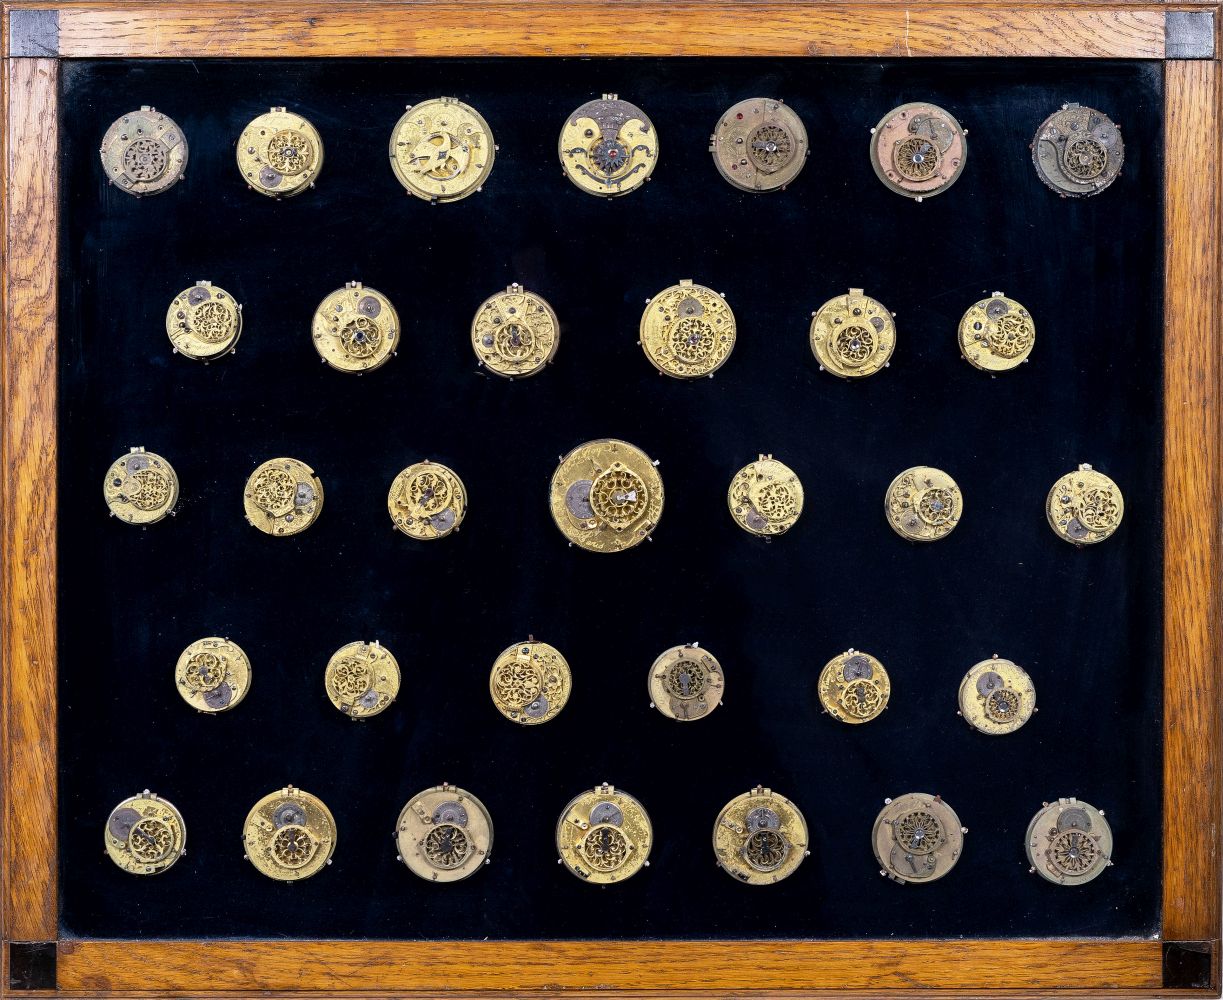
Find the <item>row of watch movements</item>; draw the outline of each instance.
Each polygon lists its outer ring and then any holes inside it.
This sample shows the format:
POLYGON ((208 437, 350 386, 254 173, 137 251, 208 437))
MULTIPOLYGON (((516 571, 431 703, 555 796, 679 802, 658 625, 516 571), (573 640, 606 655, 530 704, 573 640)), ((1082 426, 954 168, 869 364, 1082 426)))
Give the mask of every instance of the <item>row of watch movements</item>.
MULTIPOLYGON (((574 797, 560 814, 554 834, 559 863, 582 880, 602 886, 624 881, 646 866, 655 835, 644 806, 633 795, 605 783, 574 797)), ((491 861, 493 822, 485 805, 467 790, 444 783, 415 795, 401 810, 393 832, 400 860, 416 875, 437 883, 461 881, 491 861)), ((716 865, 741 883, 771 885, 793 874, 810 852, 807 822, 796 804, 768 788, 758 786, 726 803, 713 823, 712 846, 716 865)), ((242 834, 245 857, 261 874, 287 883, 312 876, 331 862, 338 838, 333 815, 320 798, 289 785, 260 799, 247 815, 242 834)), ((949 873, 961 855, 967 830, 952 807, 938 796, 917 792, 886 800, 871 829, 871 844, 882 875, 900 883, 932 882, 949 873)), ((1081 885, 1095 878, 1112 863, 1113 834, 1102 810, 1073 797, 1043 804, 1028 824, 1024 845, 1031 872, 1057 885, 1081 885)), ((147 875, 166 871, 185 853, 186 829, 182 814, 171 803, 147 790, 118 804, 107 819, 104 835, 106 853, 125 872, 147 875)))
MULTIPOLYGON (((498 149, 488 124, 476 109, 454 98, 441 97, 410 106, 392 129, 389 145, 390 169, 409 193, 432 203, 458 201, 481 189, 491 173, 498 149)), ((648 181, 659 160, 659 136, 645 111, 613 93, 580 105, 563 123, 557 148, 564 175, 586 194, 609 198, 628 194, 648 181)), ((952 114, 930 102, 912 102, 893 108, 870 130, 869 159, 878 178, 890 191, 919 201, 946 191, 961 176, 967 161, 967 132, 952 114)), ((718 171, 734 188, 753 193, 781 191, 799 175, 810 152, 806 128, 794 110, 777 99, 758 97, 737 102, 718 119, 708 147, 718 171)), ((1103 191, 1117 178, 1125 155, 1119 128, 1104 112, 1069 102, 1038 125, 1029 149, 1038 178, 1062 197, 1087 197, 1103 191)), ((292 197, 314 186, 324 164, 322 136, 308 119, 281 106, 251 120, 236 141, 236 164, 241 177, 252 190, 274 198, 292 197)), ((117 119, 103 136, 100 153, 107 180, 135 196, 164 192, 184 176, 189 147, 183 131, 167 115, 145 106, 117 119)))
MULTIPOLYGON (((728 361, 737 339, 736 318, 724 294, 684 278, 647 300, 639 325, 638 343, 657 372, 679 379, 709 378, 728 361)), ((480 368, 511 380, 536 375, 555 359, 562 331, 555 309, 540 295, 514 283, 481 302, 470 325, 470 342, 480 368)), ((322 361, 337 371, 360 374, 375 370, 397 355, 402 333, 398 312, 385 294, 352 280, 323 298, 311 321, 311 340, 322 361)), ((896 314, 859 288, 851 288, 811 313, 807 340, 820 369, 845 380, 867 377, 889 367, 897 339, 896 314)), ((166 312, 165 329, 175 354, 206 363, 234 352, 243 329, 243 308, 227 290, 202 279, 173 298, 166 312)), ((1033 315, 1019 302, 998 291, 971 304, 958 323, 957 344, 963 358, 976 368, 996 375, 1028 362, 1036 338, 1033 315)))
MULTIPOLYGON (((660 520, 665 498, 659 463, 628 442, 602 438, 580 445, 561 458, 548 490, 552 519, 571 545, 595 552, 622 552, 651 537, 660 520)), ((441 539, 460 529, 468 509, 468 493, 460 477, 445 465, 425 460, 404 468, 392 481, 387 497, 387 511, 394 528, 416 540, 441 539)), ((323 484, 312 468, 298 459, 283 457, 265 461, 252 472, 242 493, 247 521, 261 531, 272 536, 293 536, 317 521, 323 506, 323 484)), ((936 467, 916 466, 899 473, 886 490, 883 509, 888 524, 902 537, 913 542, 932 542, 948 536, 962 520, 965 500, 954 478, 936 467)), ((800 518, 804 501, 803 485, 794 471, 771 455, 762 455, 735 473, 727 491, 727 505, 734 522, 750 534, 769 539, 788 532, 800 518)), ((1078 546, 1103 542, 1119 528, 1124 512, 1124 498, 1115 481, 1085 464, 1055 481, 1046 498, 1047 523, 1060 538, 1078 546)), ((112 516, 125 523, 147 525, 173 514, 180 492, 178 476, 167 459, 138 447, 111 463, 104 480, 104 498, 112 516)))

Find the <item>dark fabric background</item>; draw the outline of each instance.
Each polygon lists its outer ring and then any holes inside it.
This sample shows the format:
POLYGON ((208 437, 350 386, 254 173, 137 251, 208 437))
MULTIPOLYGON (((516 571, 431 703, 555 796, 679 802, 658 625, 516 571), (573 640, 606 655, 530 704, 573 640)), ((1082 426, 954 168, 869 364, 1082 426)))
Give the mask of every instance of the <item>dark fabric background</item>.
POLYGON ((1149 935, 1159 928, 1161 733, 1161 70, 1157 64, 1059 61, 421 61, 68 62, 63 73, 60 478, 61 846, 64 931, 83 936, 309 936, 413 938, 767 937, 1149 935), (569 550, 547 513, 547 484, 561 452, 601 435, 627 438, 661 461, 667 504, 654 543, 611 557, 569 550), (389 131, 406 105, 441 93, 457 95, 487 116, 501 149, 483 194, 435 208, 404 194, 386 163, 389 131), (660 132, 661 162, 645 189, 610 203, 584 195, 563 178, 554 149, 564 115, 605 90, 641 104, 660 132), (409 795, 446 779, 483 798, 497 824, 493 864, 460 885, 429 886, 396 863, 391 827, 409 795), (605 779, 638 795, 656 825, 651 868, 606 891, 583 884, 554 863, 553 824, 569 797, 605 779), (725 292, 739 319, 739 344, 718 377, 690 384, 659 377, 634 342, 643 300, 685 276, 725 292), (971 133, 967 169, 952 191, 920 205, 887 192, 867 162, 868 128, 894 105, 920 98, 948 107, 971 133), (722 804, 760 781, 795 799, 810 823, 812 856, 788 882, 764 890, 740 886, 714 867, 709 832, 722 804), (720 111, 751 95, 781 96, 804 118, 814 154, 790 191, 765 197, 738 193, 717 175, 706 142, 720 111), (300 886, 270 882, 241 859, 240 826, 253 802, 289 782, 322 796, 339 821, 335 865, 300 886), (1127 152, 1123 176, 1101 198, 1062 201, 1037 181, 1027 147, 1041 119, 1069 99, 1104 108, 1123 126, 1127 152), (903 887, 879 878, 868 835, 883 798, 917 790, 941 793, 970 830, 959 866, 937 884, 903 887), (477 375, 467 328, 481 299, 516 279, 550 299, 565 330, 554 367, 516 384, 477 375), (353 378, 320 365, 307 331, 317 301, 350 278, 380 289, 397 305, 407 334, 401 355, 375 374, 353 378), (1028 874, 1022 835, 1042 801, 1075 794, 1105 809, 1115 829, 1117 866, 1087 887, 1060 889, 1028 874), (318 126, 328 151, 317 189, 282 204, 246 191, 233 164, 234 139, 251 116, 284 103, 318 126), (138 201, 104 184, 96 147, 111 120, 144 102, 166 110, 190 137, 188 179, 167 194, 138 201), (899 343, 890 370, 855 384, 820 374, 806 344, 809 312, 854 284, 898 312, 899 343), (559 646, 574 667, 574 696, 554 723, 529 731, 500 718, 486 694, 490 661, 528 631, 559 646), (179 805, 189 825, 189 854, 165 876, 127 877, 103 857, 101 827, 116 801, 147 786, 179 805), (455 467, 470 489, 470 512, 459 536, 420 545, 392 532, 384 501, 395 472, 425 456, 455 467), (284 454, 309 462, 325 482, 326 509, 304 536, 274 540, 245 525, 240 491, 256 463, 284 454), (806 512, 789 536, 767 545, 736 528, 724 505, 731 474, 763 450, 791 464, 806 485, 806 512), (966 306, 996 288, 1022 300, 1039 324, 1032 363, 994 380, 959 359, 955 327, 966 306), (1042 509, 1051 483, 1083 461, 1113 476, 1127 496, 1126 522, 1109 543, 1079 552, 1052 535, 1042 509), (171 355, 162 320, 171 296, 206 277, 246 304, 239 354, 207 367, 171 355), (647 666, 667 645, 698 639, 726 667, 726 706, 706 721, 678 725, 647 709, 647 666), (956 686, 969 665, 997 651, 1032 673, 1041 711, 1019 734, 990 739, 956 718, 956 686), (348 640, 377 638, 398 656, 405 678, 399 702, 378 719, 355 725, 328 704, 321 677, 329 654, 348 640), (132 444, 169 457, 182 479, 179 516, 144 531, 107 519, 99 492, 104 469, 132 444), (947 541, 907 545, 884 522, 883 493, 895 474, 918 463, 951 472, 966 495, 966 518, 947 541), (217 717, 195 714, 176 694, 172 668, 183 646, 209 633, 235 638, 253 658, 253 692, 236 711, 217 717), (894 680, 891 708, 857 729, 821 716, 813 687, 822 663, 851 645, 879 655, 894 680))

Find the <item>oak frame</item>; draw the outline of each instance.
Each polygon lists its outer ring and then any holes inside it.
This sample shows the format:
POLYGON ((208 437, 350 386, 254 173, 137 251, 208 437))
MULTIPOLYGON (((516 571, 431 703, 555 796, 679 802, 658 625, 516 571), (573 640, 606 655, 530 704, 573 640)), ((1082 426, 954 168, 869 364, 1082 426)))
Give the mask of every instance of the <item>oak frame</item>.
POLYGON ((550 997, 597 988, 620 997, 745 995, 798 997, 847 992, 873 995, 1026 996, 1109 991, 1114 996, 1214 995, 1219 985, 1223 661, 1220 656, 1223 471, 1223 316, 1221 79, 1217 45, 1218 3, 1084 0, 1033 3, 959 0, 824 2, 820 0, 633 0, 617 6, 590 0, 450 0, 265 0, 258 12, 228 0, 60 0, 1 0, 4 279, 0 287, 0 467, 0 889, 0 995, 126 996, 332 993, 359 996, 506 994, 550 997), (47 471, 56 461, 57 319, 57 101, 60 58, 350 56, 375 53, 388 56, 530 55, 535 56, 653 55, 1103 57, 1157 59, 1165 62, 1165 554, 1164 829, 1162 931, 1157 939, 903 941, 629 942, 114 941, 59 938, 56 761, 56 493, 47 471), (50 945, 50 980, 15 964, 29 941, 50 945))

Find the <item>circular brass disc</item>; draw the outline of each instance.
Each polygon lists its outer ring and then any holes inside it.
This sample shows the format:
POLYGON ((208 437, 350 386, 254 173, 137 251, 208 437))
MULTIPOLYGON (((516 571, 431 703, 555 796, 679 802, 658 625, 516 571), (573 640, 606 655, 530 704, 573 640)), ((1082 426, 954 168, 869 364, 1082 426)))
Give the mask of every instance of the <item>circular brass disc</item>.
POLYGON ((990 298, 979 300, 966 311, 959 324, 960 349, 965 359, 976 368, 991 372, 1007 371, 1027 361, 1034 345, 1035 325, 1030 313, 1017 301, 995 291, 990 298))
POLYGON ((895 348, 896 330, 893 316, 879 301, 864 294, 863 289, 851 288, 847 294, 833 297, 813 313, 809 331, 809 340, 812 351, 822 368, 841 378, 850 379, 870 376, 887 366, 895 348))
POLYGON ((165 191, 182 178, 188 158, 188 146, 185 136, 173 120, 149 106, 142 106, 140 110, 124 115, 113 123, 103 137, 99 155, 109 182, 138 197, 165 191))
POLYGON ((400 668, 394 656, 377 642, 354 641, 343 646, 330 657, 325 670, 325 690, 332 704, 340 711, 353 719, 363 719, 377 715, 390 706, 397 696, 400 686, 400 668))
POLYGON ((143 875, 157 874, 168 869, 185 853, 186 829, 182 815, 174 805, 146 789, 141 794, 123 800, 111 812, 104 831, 104 841, 107 854, 116 865, 128 873, 143 875))
POLYGON ((809 152, 806 130, 798 115, 779 101, 767 98, 751 98, 735 104, 724 113, 712 134, 710 150, 720 174, 734 186, 750 192, 764 192, 780 190, 793 181, 803 167, 809 152))
POLYGON ((141 447, 131 448, 129 454, 114 461, 107 471, 103 486, 105 501, 113 516, 127 523, 146 525, 159 521, 172 512, 179 496, 179 481, 174 469, 166 459, 141 447))
POLYGON ((396 177, 409 193, 429 202, 448 202, 460 200, 479 190, 492 170, 497 149, 489 125, 475 109, 455 98, 441 97, 422 102, 409 108, 396 124, 391 135, 389 151, 391 165, 396 177))
POLYGON ((337 832, 334 818, 325 804, 317 797, 290 785, 259 800, 247 816, 243 829, 243 840, 245 856, 261 874, 280 881, 298 881, 314 875, 330 862, 337 842, 337 832))
POLYGON ((851 724, 861 724, 874 719, 886 709, 890 696, 890 679, 885 668, 877 658, 865 652, 851 649, 830 660, 822 669, 817 686, 818 696, 823 709, 836 720, 851 724))
POLYGON ((918 102, 901 105, 889 112, 871 132, 870 157, 877 176, 891 191, 920 201, 946 191, 960 176, 967 158, 967 139, 957 120, 948 112, 933 104, 918 102))
POLYGON ((419 540, 430 540, 445 537, 460 527, 467 511, 467 492, 460 478, 447 466, 425 460, 403 469, 392 482, 387 499, 388 512, 396 528, 410 537, 419 540))
POLYGON ((664 493, 662 480, 654 464, 644 452, 632 445, 616 439, 600 439, 579 445, 562 458, 552 477, 550 488, 550 506, 554 522, 569 541, 588 551, 616 552, 634 547, 648 537, 657 525, 663 509, 664 493))
POLYGON ((1044 804, 1029 823, 1025 839, 1025 849, 1032 871, 1048 881, 1060 885, 1081 885, 1094 879, 1112 864, 1113 838, 1111 828, 1102 811, 1088 803, 1072 797, 1044 804))
POLYGON ((355 280, 329 294, 317 307, 312 322, 312 334, 314 345, 321 358, 334 369, 350 373, 358 373, 375 370, 385 363, 396 352, 400 334, 399 317, 393 305, 385 295, 355 280))
POLYGON ((1099 193, 1112 184, 1119 174, 1124 160, 1124 145, 1119 128, 1105 113, 1070 102, 1048 117, 1037 130, 1031 146, 1032 158, 1039 178, 1050 189, 1065 197, 1088 197, 1099 193))
POLYGON ((565 657, 554 646, 531 638, 507 647, 495 660, 490 673, 489 685, 492 702, 506 718, 522 725, 537 725, 550 721, 563 709, 570 695, 572 684, 571 670, 565 657))
POLYGON ((560 326, 555 312, 546 300, 514 283, 503 292, 497 293, 485 300, 477 310, 471 326, 471 337, 473 349, 480 363, 494 374, 509 378, 527 377, 541 371, 555 356, 560 340, 560 326))
POLYGON ((640 322, 640 343, 648 359, 662 373, 679 378, 697 378, 710 375, 724 364, 734 347, 736 336, 736 325, 733 312, 723 296, 704 286, 695 284, 689 279, 683 279, 676 285, 670 286, 648 301, 640 322))
POLYGON ((248 479, 244 489, 244 509, 248 522, 266 534, 281 536, 294 535, 303 531, 313 524, 321 512, 324 499, 322 483, 309 466, 299 460, 283 457, 266 461, 256 468, 248 479))
POLYGON ((641 186, 649 177, 657 162, 659 147, 657 133, 649 119, 641 109, 613 94, 604 94, 601 99, 589 101, 578 108, 570 115, 562 128, 558 143, 558 151, 565 175, 583 191, 597 196, 614 197, 626 194, 641 186))
POLYGON ((995 655, 991 658, 977 663, 967 672, 960 685, 958 695, 959 713, 973 728, 990 735, 1001 735, 1011 733, 1022 727, 1031 717, 1035 709, 1035 688, 1028 674, 1018 664, 995 655))
POLYGON ((324 158, 323 142, 315 127, 306 119, 280 106, 254 118, 241 133, 236 146, 236 162, 242 177, 253 190, 273 198, 292 197, 311 187, 321 170, 324 158))
POLYGON ((232 351, 236 346, 242 330, 242 307, 224 289, 212 285, 211 281, 198 281, 196 285, 183 291, 173 299, 166 313, 166 330, 175 352, 188 358, 207 361, 232 351))
POLYGON ((892 481, 885 496, 885 514, 889 523, 897 533, 907 540, 925 542, 941 539, 951 533, 962 518, 963 498, 958 486, 950 476, 936 468, 919 466, 905 470, 892 481))
POLYGON ((581 793, 566 806, 557 823, 556 843, 560 858, 567 869, 580 878, 593 884, 609 884, 626 880, 647 864, 652 840, 652 827, 648 816, 639 801, 631 795, 605 783, 590 791, 581 793))
POLYGON ((713 848, 718 866, 737 880, 752 885, 767 885, 781 881, 794 873, 808 853, 808 829, 804 816, 794 803, 769 789, 759 786, 731 800, 719 813, 713 829, 713 848))
POLYGON ((749 533, 764 537, 779 536, 792 528, 802 513, 804 497, 802 485, 794 471, 770 455, 760 455, 757 460, 746 465, 735 474, 728 489, 728 507, 735 522, 749 533))
POLYGON ((489 812, 480 800, 463 789, 443 783, 418 794, 403 807, 396 824, 396 839, 400 860, 415 874, 429 881, 446 883, 460 881, 475 873, 489 860, 493 842, 493 825, 489 812))
POLYGON ((1056 481, 1047 496, 1046 511, 1048 522, 1058 536, 1078 546, 1098 543, 1110 537, 1119 526, 1124 514, 1124 500, 1120 489, 1111 478, 1092 469, 1090 465, 1082 464, 1076 472, 1066 474, 1056 481))
POLYGON ((647 681, 651 707, 657 709, 666 717, 680 721, 693 721, 709 715, 720 706, 724 687, 724 675, 720 663, 711 653, 692 643, 671 647, 656 658, 649 671, 647 681))
POLYGON ((176 684, 180 695, 191 706, 201 712, 217 713, 234 708, 246 697, 251 685, 252 670, 248 655, 235 643, 223 637, 207 637, 194 641, 179 656, 175 671, 176 684))
POLYGON ((875 821, 872 831, 872 845, 876 859, 882 867, 880 874, 899 882, 931 882, 943 877, 953 868, 963 849, 964 830, 955 811, 938 797, 925 793, 910 793, 887 801, 875 821))

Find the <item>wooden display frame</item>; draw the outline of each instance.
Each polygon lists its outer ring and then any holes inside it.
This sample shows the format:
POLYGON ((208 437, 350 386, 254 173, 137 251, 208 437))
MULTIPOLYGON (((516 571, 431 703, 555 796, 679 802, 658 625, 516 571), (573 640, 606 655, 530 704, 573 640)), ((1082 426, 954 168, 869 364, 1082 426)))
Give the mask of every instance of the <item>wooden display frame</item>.
POLYGON ((918 3, 767 0, 541 0, 354 0, 349 3, 267 0, 262 3, 35 0, 0 3, 3 60, 4 248, 2 367, 3 396, 0 597, 0 917, 0 995, 120 996, 339 993, 377 996, 500 993, 555 996, 592 989, 624 996, 816 995, 837 990, 871 995, 1014 996, 1092 992, 1117 996, 1218 995, 1220 939, 1221 577, 1223 570, 1221 415, 1221 172, 1219 4, 1081 0, 1039 4, 926 0, 918 3), (56 642, 57 178, 59 60, 69 58, 370 56, 433 56, 1105 57, 1163 60, 1165 68, 1164 544, 1163 885, 1161 936, 1149 939, 770 941, 129 941, 62 938, 58 922, 56 642))

